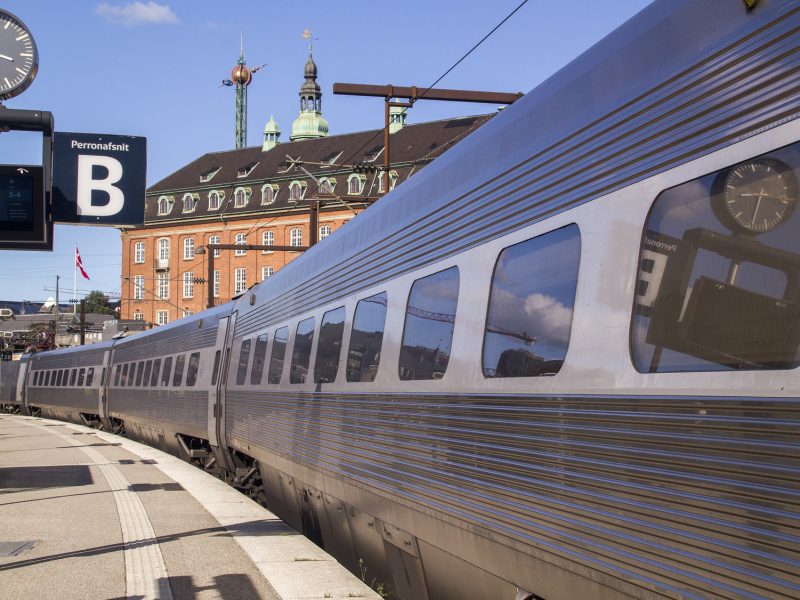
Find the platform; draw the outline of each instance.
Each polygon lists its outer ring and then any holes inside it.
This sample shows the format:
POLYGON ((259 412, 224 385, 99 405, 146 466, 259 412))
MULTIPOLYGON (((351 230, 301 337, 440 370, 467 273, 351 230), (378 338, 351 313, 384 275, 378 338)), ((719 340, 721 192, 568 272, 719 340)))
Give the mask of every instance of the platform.
POLYGON ((3 598, 120 599, 305 599, 380 598, 370 588, 319 548, 264 508, 212 476, 172 456, 133 441, 82 426, 16 415, 0 415, 0 576, 3 598))

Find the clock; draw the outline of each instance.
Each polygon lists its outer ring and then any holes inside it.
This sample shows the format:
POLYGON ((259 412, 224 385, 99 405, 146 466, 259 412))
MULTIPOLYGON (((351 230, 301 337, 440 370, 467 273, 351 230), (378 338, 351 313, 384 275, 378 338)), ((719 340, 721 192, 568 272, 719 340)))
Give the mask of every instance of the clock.
POLYGON ((769 158, 755 158, 736 165, 722 173, 719 185, 719 193, 715 194, 712 204, 715 214, 725 226, 735 232, 751 235, 757 235, 770 231, 788 219, 798 202, 799 190, 797 177, 791 168, 780 160, 769 158))
POLYGON ((34 40, 27 27, 16 16, 0 8, 0 100, 4 100, 14 97, 26 90, 35 77, 38 69, 38 53, 34 40))

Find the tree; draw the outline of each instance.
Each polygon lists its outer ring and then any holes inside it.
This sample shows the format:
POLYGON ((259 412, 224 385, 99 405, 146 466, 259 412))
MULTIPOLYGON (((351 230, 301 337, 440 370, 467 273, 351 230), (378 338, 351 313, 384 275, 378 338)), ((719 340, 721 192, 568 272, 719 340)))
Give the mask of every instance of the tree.
POLYGON ((92 290, 85 298, 86 313, 105 314, 114 314, 114 310, 109 305, 109 298, 102 291, 96 290, 92 290))

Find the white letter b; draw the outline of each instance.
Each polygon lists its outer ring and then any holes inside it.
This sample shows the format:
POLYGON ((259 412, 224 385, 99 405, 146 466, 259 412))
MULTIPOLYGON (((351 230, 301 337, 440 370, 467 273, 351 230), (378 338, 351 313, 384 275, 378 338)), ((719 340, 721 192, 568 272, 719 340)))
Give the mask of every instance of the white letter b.
POLYGON ((109 216, 117 214, 124 208, 124 195, 122 191, 113 185, 121 179, 123 174, 122 164, 117 160, 111 157, 92 155, 78 155, 78 164, 77 211, 79 215, 98 216, 109 216), (91 200, 94 189, 108 193, 108 202, 101 206, 93 206, 91 200), (94 165, 105 167, 108 171, 107 178, 94 180, 92 176, 94 165))

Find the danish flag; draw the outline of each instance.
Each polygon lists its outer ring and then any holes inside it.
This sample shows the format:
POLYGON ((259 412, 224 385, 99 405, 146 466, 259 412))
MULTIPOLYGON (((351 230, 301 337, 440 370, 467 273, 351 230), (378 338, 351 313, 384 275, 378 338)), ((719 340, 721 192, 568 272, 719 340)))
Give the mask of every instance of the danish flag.
POLYGON ((79 269, 82 275, 85 279, 89 280, 90 278, 84 269, 82 264, 82 260, 79 253, 77 246, 75 248, 75 265, 77 269, 79 269))

